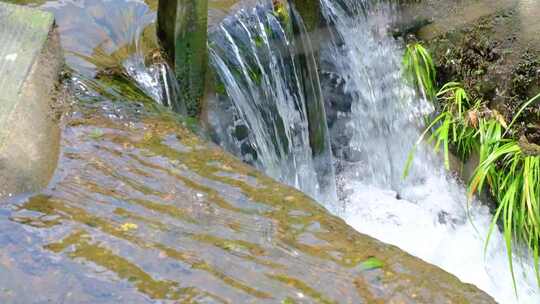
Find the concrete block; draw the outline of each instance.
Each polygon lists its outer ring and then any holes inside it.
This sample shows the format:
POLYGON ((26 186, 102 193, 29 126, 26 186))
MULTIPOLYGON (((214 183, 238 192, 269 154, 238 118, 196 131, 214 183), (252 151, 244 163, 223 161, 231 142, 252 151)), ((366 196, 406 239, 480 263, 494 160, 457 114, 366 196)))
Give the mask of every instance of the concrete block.
POLYGON ((0 199, 19 193, 37 190, 47 184, 55 169, 58 156, 59 138, 59 130, 52 109, 59 73, 63 63, 58 35, 54 30, 54 18, 52 14, 29 8, 4 3, 0 3, 0 199))

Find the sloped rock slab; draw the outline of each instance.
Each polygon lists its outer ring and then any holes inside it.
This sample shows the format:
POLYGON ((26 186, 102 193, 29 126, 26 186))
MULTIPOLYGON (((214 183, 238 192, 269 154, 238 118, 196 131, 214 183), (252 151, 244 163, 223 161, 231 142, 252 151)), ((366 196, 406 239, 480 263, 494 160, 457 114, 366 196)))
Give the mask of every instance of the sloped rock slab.
POLYGON ((195 136, 168 116, 136 116, 111 104, 102 104, 94 109, 84 110, 66 119, 62 139, 62 157, 53 182, 41 194, 13 199, 0 212, 0 303, 206 303, 494 303, 491 298, 473 286, 461 283, 457 278, 402 251, 357 232, 300 192, 280 184, 195 136))

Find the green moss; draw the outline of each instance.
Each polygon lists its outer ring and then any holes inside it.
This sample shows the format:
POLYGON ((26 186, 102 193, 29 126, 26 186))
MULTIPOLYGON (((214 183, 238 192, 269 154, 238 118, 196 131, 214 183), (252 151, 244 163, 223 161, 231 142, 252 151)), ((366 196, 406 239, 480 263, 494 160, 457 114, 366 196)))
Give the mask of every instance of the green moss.
POLYGON ((315 300, 319 303, 327 304, 338 303, 328 299, 323 295, 317 291, 300 280, 284 275, 273 275, 267 274, 267 276, 279 282, 283 283, 296 289, 315 300))
POLYGON ((81 231, 72 234, 60 242, 47 245, 46 248, 54 252, 58 253, 69 248, 69 257, 76 259, 83 259, 105 268, 114 273, 120 278, 125 279, 136 286, 139 291, 149 296, 153 299, 166 299, 173 300, 186 299, 186 297, 192 298, 200 293, 196 288, 180 288, 178 282, 158 280, 154 279, 150 275, 134 264, 123 258, 115 254, 110 250, 97 244, 91 244, 90 236, 81 231))
POLYGON ((248 74, 251 79, 255 84, 260 86, 262 81, 262 74, 259 68, 257 67, 252 68, 254 69, 249 69, 248 74))
POLYGON ((255 43, 258 48, 262 47, 264 43, 263 38, 260 36, 256 36, 254 39, 255 43))
POLYGON ((164 49, 173 65, 177 79, 179 83, 181 92, 180 97, 186 106, 187 110, 189 116, 196 117, 200 114, 201 108, 201 102, 205 92, 206 76, 208 59, 207 48, 207 25, 208 1, 188 0, 176 0, 172 1, 160 1, 158 12, 158 36, 164 49), (178 10, 176 6, 182 6, 182 10, 178 10))
POLYGON ((286 3, 279 0, 275 1, 274 2, 274 12, 275 16, 279 19, 283 26, 285 26, 289 24, 290 20, 289 12, 286 3))
POLYGON ((316 0, 292 0, 294 6, 301 16, 307 29, 309 33, 314 30, 319 26, 321 18, 321 14, 320 1, 316 0))
POLYGON ((280 184, 196 136, 169 114, 141 115, 136 125, 126 124, 126 120, 110 118, 97 107, 87 111, 80 111, 82 117, 67 122, 66 140, 73 143, 92 142, 92 150, 68 151, 69 165, 64 178, 49 189, 50 196, 38 195, 18 205, 22 216, 31 215, 35 219, 21 218, 21 223, 31 223, 36 227, 51 225, 65 225, 54 229, 74 229, 63 241, 53 241, 46 248, 55 254, 71 258, 75 261, 103 267, 152 299, 162 298, 181 303, 200 300, 207 296, 227 303, 238 298, 224 300, 203 291, 219 289, 219 293, 238 295, 253 302, 267 301, 293 303, 293 294, 300 292, 315 302, 328 303, 343 300, 333 298, 335 292, 321 285, 316 276, 329 270, 339 282, 335 285, 343 288, 344 301, 390 300, 396 294, 408 299, 419 281, 427 299, 419 302, 430 303, 429 299, 441 296, 456 303, 467 303, 462 287, 457 279, 398 250, 356 232, 342 220, 329 214, 326 210, 304 194, 280 184), (170 281, 154 276, 155 267, 167 267, 171 263, 180 263, 192 273, 170 281), (377 271, 378 280, 375 284, 367 278, 370 272, 362 272, 362 263, 375 256, 384 264, 382 271, 377 271), (97 127, 104 132, 102 139, 96 143, 81 135, 97 127), (286 267, 297 261, 309 265, 316 260, 316 267, 309 268, 310 272, 286 267), (382 287, 386 292, 368 297, 356 291, 382 287), (300 239, 308 232, 320 241, 308 246, 300 239), (277 285, 286 289, 279 297, 271 293, 277 285), (184 190, 177 192, 166 187, 170 182, 184 190), (118 249, 119 247, 136 249, 135 255, 118 249), (125 229, 125 223, 137 225, 139 229, 125 229), (230 266, 248 270, 245 276, 238 269, 230 270, 230 266), (191 198, 191 193, 203 193, 203 197, 191 198), (193 286, 200 289, 184 289, 178 287, 193 286))

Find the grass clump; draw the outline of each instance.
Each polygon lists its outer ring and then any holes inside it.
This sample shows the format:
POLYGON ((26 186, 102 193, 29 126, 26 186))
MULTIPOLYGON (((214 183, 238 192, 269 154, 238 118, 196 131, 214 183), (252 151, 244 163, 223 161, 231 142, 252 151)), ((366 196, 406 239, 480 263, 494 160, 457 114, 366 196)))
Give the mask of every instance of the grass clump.
POLYGON ((406 79, 421 92, 426 99, 433 100, 435 96, 435 78, 436 72, 434 63, 428 51, 419 43, 415 42, 407 45, 403 59, 403 66, 405 73, 406 79))
POLYGON ((427 138, 428 143, 434 144, 435 151, 439 152, 442 146, 443 152, 444 162, 446 169, 450 169, 450 158, 451 148, 462 160, 466 160, 478 146, 477 139, 478 134, 476 129, 480 112, 481 101, 472 103, 467 94, 460 84, 455 82, 451 82, 444 85, 435 95, 439 114, 430 120, 427 127, 418 140, 414 149, 410 152, 405 171, 405 176, 407 176, 413 159, 416 147, 419 144, 429 135, 427 138))
POLYGON ((498 222, 501 222, 514 286, 516 289, 512 258, 512 245, 516 241, 526 245, 534 258, 537 278, 540 284, 538 264, 540 233, 540 156, 525 155, 518 142, 513 139, 502 138, 502 127, 496 120, 490 120, 481 124, 480 130, 482 141, 480 155, 480 162, 469 184, 468 192, 470 196, 481 191, 487 185, 492 196, 496 199, 498 206, 492 221, 486 241, 486 249, 492 233, 498 222))
POLYGON ((436 151, 442 142, 444 149, 445 168, 449 169, 449 160, 450 146, 455 147, 456 153, 462 160, 467 160, 477 145, 476 142, 476 128, 480 111, 481 102, 479 101, 472 103, 467 94, 460 84, 455 82, 451 82, 444 85, 436 96, 440 102, 441 108, 439 116, 434 121, 440 120, 442 123, 432 132, 431 141, 435 141, 436 151))
MULTIPOLYGON (((408 174, 416 146, 427 137, 438 152, 442 146, 445 165, 449 169, 449 153, 454 152, 462 161, 466 161, 474 151, 479 154, 479 162, 468 185, 469 198, 487 189, 498 204, 485 243, 485 250, 495 229, 500 223, 503 232, 514 288, 517 292, 513 265, 512 248, 516 243, 524 244, 534 259, 536 276, 540 287, 539 257, 540 253, 540 152, 523 147, 530 146, 525 139, 515 139, 512 128, 526 108, 540 100, 540 94, 524 103, 514 117, 511 123, 507 124, 503 116, 495 110, 490 110, 482 100, 472 101, 459 83, 451 82, 446 84, 435 94, 433 100, 438 114, 428 119, 427 127, 420 137, 410 154, 405 169, 405 176, 408 174)), ((415 79, 413 83, 428 97, 431 90, 435 91, 435 77, 431 57, 424 48, 417 45, 408 45, 403 60, 408 80, 415 79)))
POLYGON ((480 138, 479 163, 469 184, 468 191, 470 198, 473 194, 481 192, 486 186, 498 205, 486 239, 486 249, 492 233, 498 222, 502 223, 503 236, 505 240, 514 289, 516 289, 512 256, 512 248, 515 241, 525 245, 534 259, 535 270, 537 281, 540 285, 539 257, 540 251, 540 155, 529 154, 522 146, 523 142, 507 136, 511 127, 525 109, 540 98, 540 94, 523 104, 523 105, 509 126, 505 128, 499 120, 493 119, 481 122, 479 129, 480 138))

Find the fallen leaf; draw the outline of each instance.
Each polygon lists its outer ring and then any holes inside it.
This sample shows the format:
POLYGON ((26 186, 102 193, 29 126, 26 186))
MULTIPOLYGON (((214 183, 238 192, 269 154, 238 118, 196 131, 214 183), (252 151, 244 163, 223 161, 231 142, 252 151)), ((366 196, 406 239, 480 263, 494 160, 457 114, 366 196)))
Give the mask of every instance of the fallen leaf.
POLYGON ((137 227, 139 226, 133 223, 124 223, 124 224, 120 226, 120 230, 125 232, 139 228, 137 227))
POLYGON ((92 139, 97 140, 103 137, 104 133, 102 130, 98 129, 95 129, 91 131, 88 136, 92 139))
POLYGON ((375 257, 369 257, 369 258, 360 264, 363 270, 371 270, 381 268, 384 266, 384 263, 380 260, 375 257))

